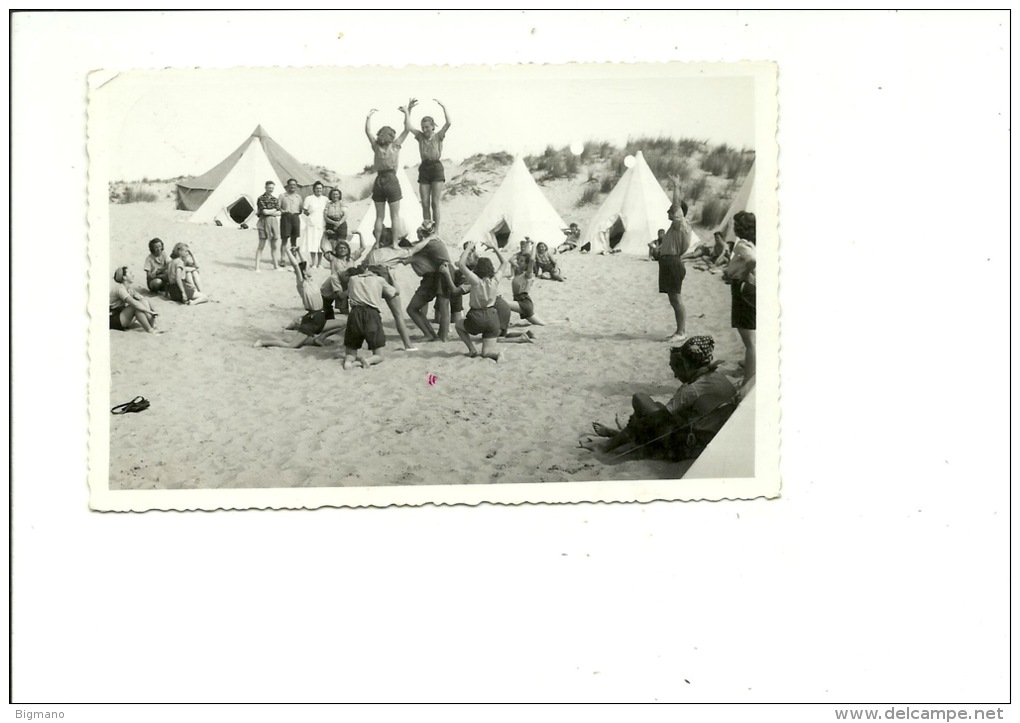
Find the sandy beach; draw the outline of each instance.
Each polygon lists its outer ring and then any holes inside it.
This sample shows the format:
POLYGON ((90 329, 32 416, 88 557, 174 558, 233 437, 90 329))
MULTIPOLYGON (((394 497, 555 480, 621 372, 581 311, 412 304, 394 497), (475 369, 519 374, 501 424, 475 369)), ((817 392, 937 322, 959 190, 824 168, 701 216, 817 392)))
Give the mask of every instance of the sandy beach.
MULTIPOLYGON (((386 313, 386 363, 368 370, 341 371, 342 345, 291 350, 252 348, 257 338, 280 333, 281 327, 303 312, 291 272, 272 271, 267 249, 262 273, 253 273, 257 231, 192 224, 164 193, 156 203, 110 204, 110 270, 127 263, 140 279, 149 238, 189 243, 202 269, 203 287, 216 301, 191 308, 155 298, 162 335, 110 332, 111 407, 141 394, 152 403, 143 413, 110 416, 110 490, 518 483, 677 478, 684 466, 659 460, 608 461, 578 447, 578 436, 591 431, 592 420, 626 422, 632 394, 641 390, 664 402, 678 388, 667 364, 672 315, 665 296, 657 293, 657 264, 635 256, 566 254, 558 257, 567 281, 536 280, 532 293, 539 317, 564 323, 533 328, 537 344, 501 344, 505 363, 468 358, 462 342, 418 343, 418 352, 403 352, 391 317, 386 313)), ((683 293, 688 312, 688 334, 712 334, 724 371, 736 381, 743 348, 729 321, 729 289, 718 276, 689 266, 683 293)), ((442 238, 455 247, 505 173, 504 167, 484 178, 481 194, 463 193, 444 200, 442 238)), ((598 204, 574 207, 582 181, 560 179, 541 188, 566 223, 575 221, 583 228, 598 204)), ((395 272, 404 307, 418 281, 408 267, 395 272)), ((348 204, 353 229, 367 210, 368 200, 348 204)), ((531 326, 514 315, 511 329, 531 326)), ((325 280, 327 270, 313 270, 316 280, 325 280)), ((408 319, 413 341, 421 336, 408 319)), ((536 239, 556 246, 562 239, 536 239)))

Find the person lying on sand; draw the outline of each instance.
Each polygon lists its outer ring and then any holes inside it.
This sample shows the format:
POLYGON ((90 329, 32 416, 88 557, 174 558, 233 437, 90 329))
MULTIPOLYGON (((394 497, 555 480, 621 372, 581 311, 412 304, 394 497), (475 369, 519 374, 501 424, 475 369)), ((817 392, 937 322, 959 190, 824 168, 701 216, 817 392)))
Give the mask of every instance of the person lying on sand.
POLYGON ((732 248, 725 240, 723 234, 717 231, 713 235, 714 242, 712 246, 702 244, 684 254, 683 259, 700 260, 694 267, 704 270, 708 270, 714 273, 719 273, 718 268, 712 268, 725 266, 729 261, 732 248))
POLYGON ((623 429, 609 427, 598 422, 592 424, 596 436, 584 435, 578 442, 582 448, 603 453, 619 450, 618 457, 641 449, 646 455, 665 455, 675 460, 695 458, 712 439, 735 407, 737 391, 728 378, 718 371, 719 362, 713 362, 714 339, 708 335, 691 337, 681 346, 670 349, 670 367, 675 377, 683 383, 671 400, 664 405, 653 401, 647 394, 637 393, 632 398, 633 414, 623 429))
POLYGON ((369 266, 350 276, 348 289, 350 305, 349 317, 344 337, 345 354, 342 366, 344 370, 349 370, 358 362, 363 369, 384 362, 382 352, 386 342, 381 315, 381 309, 384 301, 397 297, 397 290, 385 280, 389 272, 382 266, 369 266), (357 359, 357 354, 363 344, 368 346, 371 354, 366 358, 357 359))
POLYGON ((331 320, 327 321, 323 307, 323 299, 308 270, 306 261, 297 261, 292 250, 285 246, 284 252, 294 271, 297 291, 307 312, 300 320, 296 333, 281 337, 273 337, 257 340, 253 347, 276 347, 294 349, 311 344, 319 345, 317 337, 321 334, 343 326, 343 321, 331 320))

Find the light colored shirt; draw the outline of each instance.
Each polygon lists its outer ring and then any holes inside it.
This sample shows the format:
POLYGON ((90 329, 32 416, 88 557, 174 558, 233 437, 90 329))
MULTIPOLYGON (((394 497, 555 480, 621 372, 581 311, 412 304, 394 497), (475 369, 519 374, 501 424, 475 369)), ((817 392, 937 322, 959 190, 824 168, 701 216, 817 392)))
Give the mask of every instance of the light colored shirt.
POLYGON ((149 254, 144 263, 144 270, 148 278, 161 273, 166 273, 169 262, 169 258, 165 251, 159 257, 149 254))
POLYGON ((745 239, 738 239, 735 244, 730 261, 725 270, 725 275, 729 280, 746 281, 756 284, 756 246, 745 239))
POLYGON ((417 138, 422 161, 436 161, 441 159, 443 137, 438 133, 434 133, 431 138, 427 138, 423 135, 419 135, 417 138))
POLYGON ((325 223, 324 210, 329 201, 323 196, 315 196, 314 194, 305 198, 302 209, 308 211, 306 218, 307 224, 315 228, 323 228, 325 223))
POLYGON ((674 219, 669 228, 666 232, 659 250, 660 257, 673 255, 678 256, 682 256, 689 248, 693 234, 693 230, 685 217, 679 217, 674 219))
POLYGON ((131 297, 131 293, 123 284, 117 283, 111 288, 110 295, 110 311, 117 311, 127 306, 131 297))
POLYGON ((493 278, 473 280, 470 281, 471 288, 470 293, 470 308, 475 309, 483 309, 494 305, 495 300, 499 294, 498 292, 499 280, 497 276, 493 278))
POLYGON ((401 143, 393 142, 385 146, 381 146, 374 140, 372 145, 374 152, 374 167, 377 172, 395 170, 398 165, 398 158, 401 147, 401 143))
POLYGON ((323 300, 320 291, 311 279, 305 279, 298 287, 298 292, 301 297, 304 308, 308 311, 315 311, 323 309, 323 300))
POLYGON ((292 194, 286 193, 279 197, 280 211, 287 213, 300 213, 302 206, 302 198, 300 194, 296 192, 292 194))
POLYGON ((391 298, 397 294, 396 289, 380 277, 370 272, 366 272, 350 278, 348 291, 350 305, 355 306, 365 306, 374 308, 381 311, 386 298, 391 298))

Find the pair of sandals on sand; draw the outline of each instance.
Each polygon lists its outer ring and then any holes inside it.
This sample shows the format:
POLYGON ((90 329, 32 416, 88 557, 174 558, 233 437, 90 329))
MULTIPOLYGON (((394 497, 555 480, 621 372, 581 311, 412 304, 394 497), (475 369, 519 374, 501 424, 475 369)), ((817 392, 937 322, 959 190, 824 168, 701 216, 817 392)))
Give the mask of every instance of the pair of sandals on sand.
POLYGON ((140 412, 149 408, 150 402, 142 396, 136 396, 133 400, 116 406, 111 409, 111 414, 119 415, 127 413, 140 412))

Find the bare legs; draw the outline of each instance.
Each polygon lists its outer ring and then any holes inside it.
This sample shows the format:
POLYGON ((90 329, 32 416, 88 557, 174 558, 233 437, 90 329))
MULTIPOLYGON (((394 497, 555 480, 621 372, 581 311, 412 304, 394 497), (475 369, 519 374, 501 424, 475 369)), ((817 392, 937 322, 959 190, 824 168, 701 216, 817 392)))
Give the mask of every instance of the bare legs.
POLYGON ((744 379, 743 384, 747 384, 755 376, 756 368, 756 334, 755 330, 739 329, 738 327, 737 332, 745 346, 744 375, 744 379))
POLYGON ((120 320, 121 328, 125 329, 130 328, 134 320, 138 320, 139 324, 147 333, 154 334, 163 333, 156 331, 154 327, 156 314, 153 312, 147 312, 128 305, 120 313, 120 320))
POLYGON ((399 297, 394 297, 386 299, 387 304, 390 309, 394 319, 398 334, 404 346, 405 351, 416 351, 411 342, 403 315, 403 309, 399 306, 399 297))
POLYGON ((427 221, 432 220, 435 224, 437 231, 440 224, 440 201, 444 186, 444 182, 438 181, 431 183, 419 183, 419 189, 423 215, 423 219, 427 221))
POLYGON ((357 362, 363 369, 383 362, 384 358, 381 353, 382 348, 370 350, 370 356, 359 359, 357 357, 358 350, 350 347, 345 347, 345 356, 341 367, 346 370, 352 369, 357 362))
POLYGON ((674 312, 676 324, 676 331, 667 341, 678 342, 682 341, 687 337, 685 324, 686 316, 686 310, 679 293, 667 293, 669 302, 674 312))

